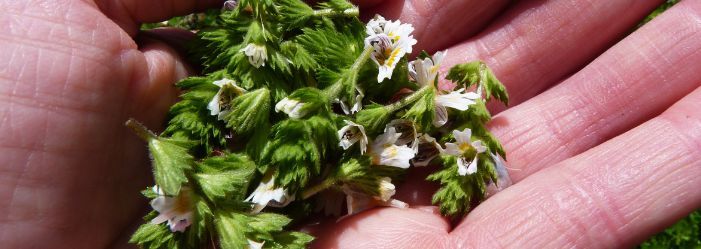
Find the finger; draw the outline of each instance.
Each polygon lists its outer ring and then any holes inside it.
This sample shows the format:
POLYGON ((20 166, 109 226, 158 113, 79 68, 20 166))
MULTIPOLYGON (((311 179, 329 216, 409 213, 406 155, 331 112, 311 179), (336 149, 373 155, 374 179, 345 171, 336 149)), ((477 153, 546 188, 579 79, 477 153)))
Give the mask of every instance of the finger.
MULTIPOLYGON (((512 103, 518 103, 534 95, 577 68, 632 26, 655 5, 655 1, 627 1, 589 1, 584 5, 579 1, 548 1, 544 2, 524 1, 517 5, 489 28, 487 32, 476 39, 449 49, 444 70, 455 64, 480 58, 486 61, 509 90, 512 103)), ((528 165, 536 170, 540 167, 518 161, 524 153, 530 155, 537 153, 536 159, 547 159, 547 150, 540 150, 535 147, 524 149, 519 146, 523 143, 533 141, 548 143, 543 137, 534 138, 534 133, 525 133, 526 127, 533 127, 531 123, 498 117, 492 124, 492 128, 504 144, 507 151, 509 166, 516 170, 509 171, 513 178, 519 179, 531 172, 521 169, 528 165)), ((402 186, 398 191, 404 196, 419 196, 425 199, 413 198, 411 202, 422 203, 430 202, 430 195, 424 194, 427 190, 418 184, 402 186)), ((531 112, 513 111, 523 118, 537 116, 539 109, 531 108, 531 112)), ((565 108, 570 106, 548 103, 547 108, 565 108)), ((546 126, 540 122, 538 128, 547 130, 546 126)), ((416 173, 410 172, 409 178, 416 173)), ((498 107, 491 110, 499 111, 498 107)), ((586 73, 585 77, 592 76, 586 73)))
POLYGON ((101 11, 107 16, 116 22, 123 29, 133 37, 139 29, 139 25, 144 22, 156 22, 165 20, 169 18, 199 11, 209 8, 214 8, 222 4, 224 0, 152 0, 148 1, 136 0, 96 0, 95 2, 101 11))
POLYGON ((495 135, 500 138, 508 152, 511 180, 518 181, 541 169, 578 154, 653 117, 701 84, 697 74, 701 67, 701 26, 698 17, 701 12, 701 2, 684 1, 619 43, 578 73, 552 89, 516 107, 509 109, 497 116, 491 126, 495 135))
POLYGON ((317 238, 310 248, 398 248, 448 248, 447 232, 450 228, 448 222, 439 216, 435 208, 430 212, 414 209, 380 208, 363 212, 337 222, 334 220, 305 229, 317 238))
POLYGON ((134 118, 141 120, 153 120, 155 117, 139 117, 144 113, 159 113, 159 117, 163 115, 169 107, 177 99, 177 90, 173 87, 173 83, 177 82, 191 74, 191 70, 188 64, 174 47, 183 47, 186 42, 194 37, 192 33, 188 31, 176 29, 158 29, 141 33, 137 38, 142 56, 138 63, 141 64, 136 69, 135 77, 137 82, 134 93, 139 95, 134 99, 141 100, 140 102, 132 102, 134 118))
MULTIPOLYGON (((625 0, 615 1, 599 0, 579 1, 558 0, 554 1, 521 1, 482 33, 474 39, 451 48, 443 66, 444 71, 456 64, 478 59, 485 61, 509 90, 511 104, 518 104, 541 92, 575 71, 594 58, 633 27, 661 1, 657 0, 625 0)), ((505 108, 495 107, 491 109, 497 112, 505 108)))
POLYGON ((415 27, 414 36, 417 40, 416 53, 425 50, 431 53, 462 41, 470 37, 479 31, 500 12, 508 5, 508 0, 483 1, 479 0, 443 0, 421 1, 412 1, 390 0, 364 12, 367 19, 378 13, 380 13, 389 19, 398 19, 410 23, 415 27))
POLYGON ((562 162, 556 166, 537 173, 488 200, 474 210, 454 232, 455 239, 475 248, 484 248, 494 244, 513 245, 527 244, 537 248, 552 247, 622 248, 632 246, 701 206, 701 123, 701 87, 674 105, 663 114, 624 134, 580 155, 562 162), (495 240, 489 242, 487 235, 495 240))

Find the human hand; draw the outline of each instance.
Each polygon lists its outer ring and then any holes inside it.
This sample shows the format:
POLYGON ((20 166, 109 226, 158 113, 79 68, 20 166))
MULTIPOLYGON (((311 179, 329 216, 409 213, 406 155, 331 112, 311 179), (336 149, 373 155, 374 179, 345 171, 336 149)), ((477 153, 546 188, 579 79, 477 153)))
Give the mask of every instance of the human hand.
POLYGON ((410 209, 385 208, 368 211, 342 220, 325 222, 308 228, 317 238, 314 248, 500 248, 504 247, 559 248, 571 247, 602 248, 630 247, 701 206, 701 97, 699 73, 701 69, 701 1, 683 1, 634 33, 628 35, 638 22, 663 1, 522 1, 510 4, 506 1, 445 1, 365 1, 374 6, 364 13, 381 13, 387 18, 414 23, 418 49, 437 50, 449 49, 444 70, 455 64, 478 59, 485 61, 509 90, 512 108, 492 106, 494 112, 500 111, 491 124, 491 130, 502 142, 507 152, 509 172, 515 184, 482 203, 454 227, 430 205, 430 199, 437 187, 423 180, 429 170, 415 168, 395 197, 413 205, 410 209))
MULTIPOLYGON (((152 22, 221 4, 217 1, 175 0, 146 1, 2 0, 0 4, 0 26, 4 30, 0 38, 0 161, 0 248, 104 248, 121 243, 118 237, 128 238, 148 205, 137 192, 148 185, 151 177, 144 144, 122 124, 130 117, 135 117, 153 127, 158 127, 176 96, 173 83, 187 75, 187 69, 172 49, 152 39, 138 45, 134 40, 140 22, 152 22)), ((168 34, 173 38, 173 31, 160 31, 168 34)))
MULTIPOLYGON (((390 19, 398 18, 414 23, 420 48, 434 51, 468 40, 451 48, 446 66, 478 58, 485 60, 510 90, 514 107, 501 113, 492 124, 508 151, 512 179, 519 183, 480 205, 450 234, 450 225, 428 206, 433 187, 422 181, 422 172, 416 171, 396 197, 415 205, 417 209, 375 209, 318 229, 316 247, 377 247, 414 248, 491 247, 512 245, 614 247, 632 244, 700 205, 698 149, 698 114, 691 112, 701 96, 699 91, 681 99, 701 83, 694 76, 700 58, 696 16, 701 9, 699 1, 687 1, 624 40, 581 71, 569 77, 632 28, 658 1, 527 1, 506 7, 507 0, 485 2, 466 0, 405 4, 400 1, 359 4, 370 7, 366 13, 380 12, 390 19), (653 117, 650 121, 613 140, 599 144, 653 117), (496 21, 474 38, 470 36, 480 30, 497 14, 496 21), (654 117, 680 99, 678 104, 660 117, 654 117), (551 90, 538 94, 565 79, 551 90)), ((140 21, 157 21, 198 8, 193 1, 160 1, 143 2, 135 1, 103 1, 98 4, 108 18, 90 1, 1 1, 0 23, 9 30, 0 43, 1 58, 10 58, 0 65, 0 129, 7 132, 0 140, 0 156, 4 161, 0 193, 6 200, 0 207, 7 218, 0 221, 0 243, 11 248, 30 247, 100 248, 114 244, 132 222, 138 221, 146 202, 134 192, 148 185, 148 167, 142 143, 121 126, 128 117, 134 117, 156 127, 175 95, 170 85, 187 72, 172 50, 154 41, 138 50, 132 38, 140 21)))

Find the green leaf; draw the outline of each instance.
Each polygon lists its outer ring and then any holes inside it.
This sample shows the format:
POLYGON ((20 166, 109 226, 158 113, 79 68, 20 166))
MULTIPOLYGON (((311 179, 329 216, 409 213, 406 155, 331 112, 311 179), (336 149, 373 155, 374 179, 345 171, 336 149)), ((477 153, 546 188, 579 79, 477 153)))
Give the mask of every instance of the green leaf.
POLYGON ((244 199, 251 178, 255 171, 255 164, 247 156, 236 154, 228 154, 228 155, 216 157, 210 157, 197 164, 200 173, 194 174, 194 178, 205 196, 211 200, 215 201, 221 198, 226 198, 238 200, 244 199))
POLYGON ((248 248, 248 242, 246 234, 249 219, 246 215, 220 211, 215 213, 215 217, 216 221, 215 224, 216 229, 222 249, 233 249, 248 248))
POLYGON ((351 3, 345 0, 329 0, 328 2, 320 3, 320 7, 327 7, 337 11, 343 11, 345 10, 354 8, 355 6, 351 3))
POLYGON ((129 243, 137 244, 146 249, 152 249, 167 248, 168 242, 173 240, 173 233, 169 231, 167 227, 163 225, 146 223, 140 226, 132 236, 129 241, 129 243))
POLYGON ((451 68, 446 78, 455 82, 467 88, 477 84, 481 84, 486 94, 486 99, 489 100, 494 97, 508 106, 508 95, 504 86, 487 66, 484 62, 478 61, 471 62, 456 65, 451 68))
POLYGON ((267 124, 270 113, 271 106, 270 91, 266 88, 262 88, 260 89, 246 93, 234 99, 231 103, 231 110, 227 112, 223 115, 223 119, 226 123, 226 127, 231 129, 236 133, 240 135, 245 135, 254 131, 258 128, 267 124))
POLYGON ((378 105, 374 104, 376 105, 371 105, 360 111, 356 115, 356 122, 364 127, 368 135, 374 135, 379 133, 383 130, 385 126, 389 121, 392 113, 384 106, 378 105))
POLYGON ((314 237, 309 235, 305 233, 297 232, 284 232, 275 234, 272 242, 265 245, 272 244, 270 248, 281 249, 302 249, 307 248, 307 246, 312 240, 313 242, 314 237))
POLYGON ((300 0, 278 0, 276 3, 279 7, 281 22, 289 28, 295 28, 303 26, 314 14, 314 10, 307 4, 300 0))
MULTIPOLYGON (((195 77, 191 77, 180 81, 177 85, 180 89, 185 91, 181 96, 181 100, 175 104, 170 108, 168 125, 162 135, 180 138, 189 140, 198 141, 198 148, 203 148, 205 152, 211 152, 215 147, 224 146, 226 143, 225 134, 223 124, 217 120, 216 116, 210 115, 207 105, 218 91, 219 89, 216 85, 212 84, 213 80, 209 78, 195 77)), ((217 75, 212 77, 222 77, 217 75)))
POLYGON ((483 200, 486 190, 487 184, 490 179, 496 181, 497 177, 496 169, 494 168, 495 162, 488 152, 478 154, 478 171, 472 174, 463 176, 458 174, 457 156, 444 155, 439 158, 442 160, 443 165, 442 169, 428 176, 426 180, 436 181, 440 183, 441 187, 433 196, 432 203, 440 206, 441 213, 448 216, 457 217, 463 216, 469 212, 473 203, 483 200))
POLYGON ((182 184, 188 181, 185 171, 191 169, 194 162, 194 158, 189 153, 188 149, 179 145, 176 141, 160 137, 154 137, 147 142, 153 159, 154 176, 157 185, 162 188, 165 193, 169 195, 177 195, 179 192, 182 184))
POLYGON ((154 177, 157 185, 168 195, 176 196, 179 192, 182 184, 188 181, 185 171, 191 169, 194 164, 194 159, 189 153, 188 148, 183 146, 188 144, 188 141, 181 141, 162 137, 158 137, 141 124, 131 118, 125 125, 130 128, 141 138, 147 142, 153 162, 154 177))
POLYGON ((312 177, 317 176, 321 173, 321 163, 323 158, 327 161, 332 161, 335 153, 329 153, 338 149, 338 139, 336 134, 337 128, 330 117, 320 115, 311 117, 305 120, 293 119, 287 119, 275 125, 271 131, 272 137, 263 150, 261 156, 260 171, 265 172, 271 169, 275 170, 275 174, 276 184, 287 188, 290 193, 295 193, 299 189, 305 187, 308 182, 312 177))
POLYGON ((435 91, 431 91, 424 96, 420 100, 416 101, 412 107, 403 115, 403 118, 413 120, 415 124, 417 124, 417 129, 421 132, 426 132, 432 128, 432 124, 436 113, 435 110, 435 91))

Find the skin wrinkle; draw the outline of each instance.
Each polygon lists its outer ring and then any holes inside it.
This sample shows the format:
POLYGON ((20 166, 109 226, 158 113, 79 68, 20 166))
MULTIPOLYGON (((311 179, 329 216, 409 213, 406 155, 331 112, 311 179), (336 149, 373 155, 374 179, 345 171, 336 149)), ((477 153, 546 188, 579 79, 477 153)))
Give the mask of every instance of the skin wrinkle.
MULTIPOLYGON (((625 94, 629 92, 644 91, 645 82, 669 82, 658 87, 663 88, 668 84, 675 84, 676 89, 672 92, 664 93, 669 96, 665 102, 671 102, 681 97, 687 88, 695 87, 698 83, 679 86, 678 81, 684 79, 683 72, 664 74, 660 72, 633 75, 631 79, 613 68, 625 68, 625 70, 661 70, 665 68, 684 70, 685 67, 672 66, 693 61, 695 53, 685 53, 682 58, 667 59, 669 65, 654 58, 666 55, 655 53, 661 49, 657 45, 647 51, 639 50, 634 47, 651 47, 656 44, 667 41, 667 37, 660 42, 654 42, 643 36, 637 40, 631 40, 637 45, 624 48, 618 48, 617 52, 596 61, 570 80, 579 83, 574 84, 566 82, 552 90, 558 92, 537 97, 532 101, 551 98, 556 95, 578 93, 593 93, 580 98, 592 98, 591 104, 584 106, 585 109, 603 110, 603 106, 616 108, 612 112, 590 111, 595 114, 587 121, 584 129, 568 129, 576 132, 583 131, 587 136, 581 134, 571 136, 579 138, 565 141, 566 146, 570 147, 570 153, 564 153, 557 151, 549 152, 555 156, 539 156, 534 159, 543 162, 554 162, 580 152, 585 149, 598 144, 605 139, 626 128, 643 121, 645 117, 661 112, 660 108, 647 107, 652 100, 660 101, 659 96, 648 94, 642 96, 625 94), (633 59, 629 56, 621 63, 618 55, 631 54, 626 50, 630 50, 642 58, 633 59), (637 117, 628 118, 627 124, 615 121, 622 115, 630 116, 638 113, 637 117), (592 85, 591 75, 596 75, 603 80, 594 80, 592 85), (614 67, 604 67, 599 65, 610 64, 617 65, 614 67), (628 63, 636 63, 633 69, 629 68, 628 63), (652 79, 652 75, 658 75, 659 79, 652 79), (601 131, 596 134, 595 130, 601 131)), ((506 146, 517 154, 510 153, 510 158, 527 158, 531 156, 519 154, 519 151, 531 151, 529 148, 524 150, 524 146, 538 147, 542 145, 527 139, 532 145, 512 144, 520 140, 513 140, 512 136, 500 134, 499 130, 506 127, 497 127, 495 133, 498 137, 507 138, 506 146)), ((675 43, 668 50, 676 54, 677 48, 694 41, 694 28, 681 26, 671 30, 681 39, 675 39, 675 43), (684 32, 676 32, 672 30, 681 30, 684 32)), ((578 106, 563 105, 563 108, 578 110, 578 106)), ((541 126, 541 121, 535 122, 529 121, 530 126, 541 126)), ((549 119, 543 119, 542 123, 550 123, 549 119)), ((539 154, 539 151, 533 151, 529 155, 539 154)), ((538 168, 528 170, 532 173, 538 168)), ((540 109, 537 105, 530 108, 540 109)), ((519 116, 528 117, 525 113, 519 116)), ((523 110, 517 107, 513 110, 523 110)), ((535 163, 523 163, 526 165, 535 163)))

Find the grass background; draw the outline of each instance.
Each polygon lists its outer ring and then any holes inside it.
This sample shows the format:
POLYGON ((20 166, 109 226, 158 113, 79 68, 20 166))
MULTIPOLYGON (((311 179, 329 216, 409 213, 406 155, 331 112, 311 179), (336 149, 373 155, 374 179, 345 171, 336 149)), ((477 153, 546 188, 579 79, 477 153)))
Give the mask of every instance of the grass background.
MULTIPOLYGON (((680 248, 687 249, 701 249, 701 210, 697 210, 662 232, 653 236, 638 246, 638 248, 645 249, 680 248)), ((141 29, 151 29, 161 27, 175 27, 193 30, 198 30, 213 23, 218 12, 217 10, 207 12, 189 15, 180 17, 176 17, 165 22, 144 24, 141 29)), ((681 0, 668 0, 660 6, 644 19, 638 26, 639 28, 681 0)))

